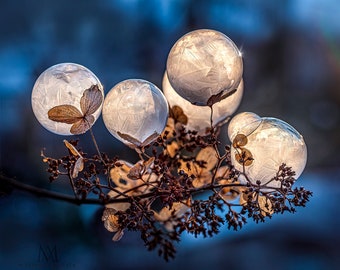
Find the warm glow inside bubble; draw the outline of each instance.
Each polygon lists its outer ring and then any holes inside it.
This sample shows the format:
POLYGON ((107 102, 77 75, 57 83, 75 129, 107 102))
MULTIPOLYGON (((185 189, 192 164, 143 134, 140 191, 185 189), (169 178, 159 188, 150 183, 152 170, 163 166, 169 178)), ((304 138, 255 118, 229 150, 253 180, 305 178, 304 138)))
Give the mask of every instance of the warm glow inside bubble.
MULTIPOLYGON (((307 149, 303 137, 291 126, 285 122, 276 118, 264 117, 261 118, 255 114, 251 113, 241 113, 234 118, 230 123, 228 130, 229 138, 233 143, 231 149, 231 160, 236 169, 245 173, 254 185, 258 179, 264 185, 274 177, 278 170, 280 165, 284 163, 296 172, 295 178, 297 179, 303 171, 307 160, 307 149), (253 161, 245 166, 238 160, 237 155, 243 151, 251 154, 253 161), (246 143, 237 147, 237 134, 242 134, 246 136, 246 143)), ((278 181, 272 181, 266 187, 280 187, 281 183, 278 181)), ((245 178, 241 176, 240 181, 246 182, 245 178)))
POLYGON ((85 132, 92 126, 99 116, 101 112, 103 97, 103 88, 99 80, 90 70, 83 66, 72 63, 60 63, 49 68, 42 73, 36 81, 32 91, 31 99, 33 112, 41 125, 51 132, 61 135, 67 135, 80 134, 85 132), (49 118, 49 113, 54 107, 59 108, 54 114, 55 118, 62 121, 51 120, 51 115, 49 118), (93 94, 95 88, 98 94, 93 94))
POLYGON ((168 117, 168 104, 162 92, 153 84, 147 81, 138 79, 130 79, 119 83, 112 88, 105 98, 103 108, 103 118, 105 126, 114 137, 126 144, 132 147, 143 146, 155 140, 162 132, 166 125, 168 117))
MULTIPOLYGON (((173 88, 168 79, 166 71, 163 78, 163 92, 166 97, 170 107, 177 106, 181 107, 188 120, 186 127, 189 130, 195 130, 199 132, 202 136, 210 126, 210 119, 211 111, 210 107, 206 106, 200 106, 194 105, 179 95, 177 93, 173 88)), ((243 80, 241 80, 236 92, 230 96, 216 103, 212 106, 213 110, 213 126, 221 122, 234 113, 238 107, 241 101, 243 94, 243 80)))
POLYGON ((209 98, 220 93, 227 93, 237 88, 242 78, 243 68, 242 55, 232 40, 222 33, 212 30, 202 29, 190 32, 179 39, 172 48, 168 56, 167 63, 167 72, 168 78, 172 86, 178 94, 193 104, 203 106, 207 105, 209 98))

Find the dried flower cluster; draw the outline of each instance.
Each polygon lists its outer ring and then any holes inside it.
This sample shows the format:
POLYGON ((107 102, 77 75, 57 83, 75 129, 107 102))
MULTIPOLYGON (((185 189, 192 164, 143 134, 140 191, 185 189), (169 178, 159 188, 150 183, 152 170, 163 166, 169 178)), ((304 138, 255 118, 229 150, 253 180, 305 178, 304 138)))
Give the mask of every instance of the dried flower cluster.
MULTIPOLYGON (((284 164, 279 167, 276 175, 271 181, 281 181, 281 186, 277 188, 270 187, 258 181, 255 185, 249 180, 245 185, 237 181, 241 173, 247 180, 247 175, 242 171, 236 171, 231 164, 229 145, 222 149, 218 139, 219 127, 211 128, 205 136, 199 136, 197 132, 184 129, 187 119, 180 107, 172 107, 167 127, 153 144, 136 148, 140 159, 135 165, 118 158, 111 158, 102 153, 89 156, 78 147, 78 141, 63 141, 70 154, 57 159, 45 156, 42 152, 43 161, 48 163, 51 183, 61 175, 67 175, 76 197, 81 203, 96 195, 105 206, 102 218, 105 228, 113 234, 113 240, 118 242, 126 231, 139 231, 148 250, 156 250, 166 260, 175 256, 176 250, 174 245, 180 238, 182 231, 195 235, 212 236, 218 233, 222 225, 235 230, 241 229, 248 219, 252 219, 256 222, 263 222, 275 213, 294 212, 296 206, 305 206, 312 193, 302 188, 294 188, 294 172, 284 164)), ((233 144, 241 149, 238 161, 248 165, 252 159, 243 146, 241 137, 233 144)))

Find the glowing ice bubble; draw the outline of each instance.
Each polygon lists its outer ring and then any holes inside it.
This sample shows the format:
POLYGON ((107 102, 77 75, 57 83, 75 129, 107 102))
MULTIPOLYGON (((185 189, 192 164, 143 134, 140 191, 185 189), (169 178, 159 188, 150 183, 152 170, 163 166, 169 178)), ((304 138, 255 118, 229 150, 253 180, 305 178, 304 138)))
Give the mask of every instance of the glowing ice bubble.
MULTIPOLYGON (((200 106, 194 105, 179 95, 177 93, 173 88, 168 79, 166 71, 163 78, 163 92, 166 97, 169 104, 171 108, 174 106, 178 106, 182 108, 184 114, 187 116, 188 120, 186 126, 187 130, 196 130, 199 134, 203 135, 210 126, 210 119, 211 111, 210 107, 206 106, 200 106)), ((230 96, 216 103, 212 106, 213 110, 213 126, 214 126, 220 123, 235 112, 239 105, 241 101, 243 95, 243 91, 244 87, 243 80, 241 80, 236 92, 230 96)))
POLYGON ((72 63, 62 63, 53 66, 44 71, 37 79, 33 88, 31 99, 33 112, 41 125, 51 132, 61 135, 67 135, 80 134, 86 132, 96 121, 100 114, 104 96, 103 92, 103 88, 97 77, 89 70, 83 66, 72 63))
POLYGON ((112 88, 105 98, 103 108, 103 118, 105 126, 114 137, 131 147, 140 147, 148 144, 155 140, 162 132, 166 125, 168 117, 168 104, 162 92, 153 84, 147 81, 138 79, 130 79, 119 83, 112 88))
POLYGON ((193 104, 203 106, 208 104, 209 99, 213 96, 221 94, 225 94, 237 88, 241 80, 243 71, 243 65, 241 53, 231 39, 222 33, 213 30, 203 29, 190 32, 179 39, 172 48, 168 56, 167 63, 167 73, 170 83, 178 94, 193 104))
MULTIPOLYGON (((262 185, 267 184, 267 187, 272 187, 277 188, 281 186, 281 182, 277 181, 273 181, 269 182, 277 173, 280 165, 284 163, 291 168, 297 174, 293 177, 297 179, 303 171, 307 160, 307 148, 302 136, 291 126, 285 122, 276 118, 264 117, 260 117, 252 113, 241 113, 233 118, 228 128, 229 137, 232 143, 231 152, 231 160, 236 169, 242 172, 243 170, 253 184, 260 180, 262 185), (245 158, 242 161, 242 152, 245 158)), ((247 182, 242 175, 239 180, 244 183, 247 182)))

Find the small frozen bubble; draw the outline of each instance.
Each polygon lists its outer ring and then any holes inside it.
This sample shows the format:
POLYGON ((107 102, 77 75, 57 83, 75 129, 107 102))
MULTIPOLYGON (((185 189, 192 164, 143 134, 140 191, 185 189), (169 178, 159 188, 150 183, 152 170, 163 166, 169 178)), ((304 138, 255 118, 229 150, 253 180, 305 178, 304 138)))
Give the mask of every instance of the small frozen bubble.
MULTIPOLYGON (((294 177, 296 180, 301 174, 305 167, 307 159, 307 149, 303 137, 292 126, 281 120, 269 117, 260 117, 252 113, 241 113, 233 118, 228 128, 229 137, 232 143, 231 150, 231 160, 236 169, 246 174, 250 181, 255 185, 258 180, 262 185, 267 184, 267 187, 279 188, 281 185, 281 181, 271 181, 278 171, 280 166, 284 163, 296 173, 294 177), (242 153, 246 157, 252 157, 246 161, 241 159, 242 153)), ((239 180, 245 182, 245 178, 241 175, 239 180)))
POLYGON ((67 135, 80 134, 85 132, 93 125, 100 115, 103 101, 103 88, 97 77, 88 69, 80 65, 72 63, 60 63, 49 68, 42 73, 36 81, 32 91, 31 99, 33 112, 41 125, 51 132, 61 135, 67 135))
POLYGON ((168 104, 162 92, 153 84, 147 81, 139 79, 130 79, 121 82, 114 86, 106 96, 104 101, 103 110, 103 118, 105 126, 114 137, 126 144, 132 147, 140 147, 148 144, 155 140, 162 132, 166 125, 168 117, 168 104))
POLYGON ((214 30, 202 29, 190 32, 179 39, 172 48, 168 56, 167 63, 167 73, 170 83, 177 93, 185 99, 194 104, 202 106, 208 105, 209 99, 216 95, 225 94, 236 89, 242 79, 243 67, 242 57, 240 52, 232 40, 222 33, 214 30))

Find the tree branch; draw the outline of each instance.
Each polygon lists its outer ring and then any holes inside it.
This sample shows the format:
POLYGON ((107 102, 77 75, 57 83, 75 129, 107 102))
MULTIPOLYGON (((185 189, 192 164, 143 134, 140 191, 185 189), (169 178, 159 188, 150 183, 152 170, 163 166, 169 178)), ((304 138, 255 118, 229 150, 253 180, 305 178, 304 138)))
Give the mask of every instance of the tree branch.
MULTIPOLYGON (((41 188, 26 184, 23 183, 15 179, 1 175, 0 176, 0 180, 3 181, 17 189, 30 193, 38 197, 42 197, 64 201, 74 204, 79 205, 84 204, 88 204, 105 205, 109 203, 119 203, 130 202, 131 198, 127 197, 121 198, 112 198, 109 200, 102 200, 93 198, 79 199, 73 196, 65 194, 58 192, 51 191, 41 188)), ((193 188, 189 190, 190 194, 210 190, 214 188, 230 187, 241 186, 245 186, 236 182, 231 184, 217 185, 209 185, 203 186, 199 188, 193 188)), ((156 195, 153 191, 149 193, 141 194, 133 197, 134 199, 138 198, 140 199, 152 197, 156 195)), ((157 196, 165 195, 169 195, 169 191, 165 191, 161 192, 157 192, 157 196)))
POLYGON ((39 197, 44 197, 59 200, 64 201, 78 205, 85 204, 94 204, 103 205, 105 204, 102 200, 90 198, 84 200, 82 199, 78 199, 73 196, 51 191, 33 186, 31 185, 25 184, 17 180, 1 175, 0 176, 0 180, 5 182, 14 187, 20 190, 28 192, 35 195, 39 197))

